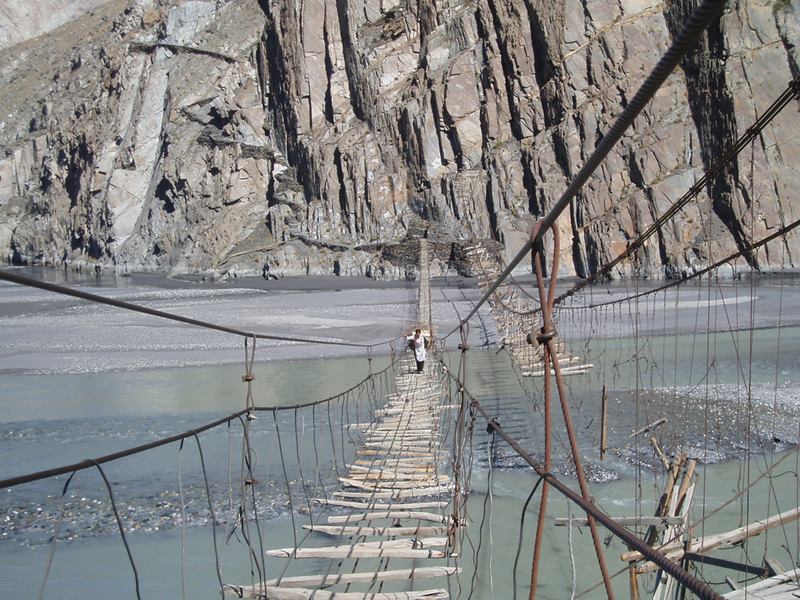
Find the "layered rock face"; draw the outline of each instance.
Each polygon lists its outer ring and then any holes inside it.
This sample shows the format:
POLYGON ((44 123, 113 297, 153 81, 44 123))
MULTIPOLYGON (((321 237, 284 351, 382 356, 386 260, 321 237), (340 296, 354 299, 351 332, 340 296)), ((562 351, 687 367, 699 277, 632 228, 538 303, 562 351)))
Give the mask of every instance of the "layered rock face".
MULTIPOLYGON (((381 277, 413 277, 413 255, 406 246, 411 234, 425 226, 437 240, 435 274, 452 266, 465 242, 492 238, 513 254, 529 234, 532 224, 554 203, 677 32, 694 5, 693 0, 563 0, 380 1, 372 0, 88 0, 69 2, 71 21, 43 36, 25 40, 36 31, 17 26, 0 60, 0 145, 0 245, 11 262, 183 273, 289 275, 327 273, 381 277)), ((797 47, 800 0, 734 2, 661 90, 558 223, 567 252, 563 273, 585 276, 621 251, 674 202, 800 73, 797 47)), ((683 211, 618 274, 677 275, 716 261, 800 217, 800 120, 794 103, 692 204, 683 211)), ((800 240, 790 235, 748 256, 750 267, 791 268, 799 260, 800 240)), ((29 2, 47 8, 56 0, 29 2)))

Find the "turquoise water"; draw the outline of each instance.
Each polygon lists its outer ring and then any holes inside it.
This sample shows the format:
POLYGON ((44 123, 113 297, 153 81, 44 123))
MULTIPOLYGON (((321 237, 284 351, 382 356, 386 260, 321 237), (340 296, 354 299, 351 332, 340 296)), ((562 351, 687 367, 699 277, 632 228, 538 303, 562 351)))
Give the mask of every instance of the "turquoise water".
MULTIPOLYGON (((751 334, 691 327, 694 308, 686 309, 679 334, 670 333, 663 314, 643 309, 638 318, 610 313, 593 322, 580 315, 562 316, 559 328, 571 351, 595 366, 586 374, 569 378, 569 403, 596 503, 612 516, 650 515, 664 479, 646 437, 630 433, 661 417, 668 419, 656 432, 667 455, 684 452, 703 461, 691 520, 700 521, 781 458, 777 471, 697 527, 695 535, 723 531, 800 504, 795 446, 800 438, 800 327, 785 327, 779 332, 767 322, 751 334), (604 461, 599 456, 599 406, 604 384, 609 398, 609 451, 604 461)), ((228 364, 158 368, 145 361, 139 370, 120 360, 126 367, 73 374, 54 367, 44 374, 6 370, 0 377, 0 478, 105 454, 199 426, 244 406, 243 366, 228 364)), ((58 522, 62 521, 44 598, 135 598, 133 578, 103 481, 95 470, 86 470, 75 477, 62 504, 60 496, 66 477, 0 491, 0 587, 3 597, 37 598, 58 522)), ((189 439, 181 451, 177 443, 105 466, 139 571, 143 598, 215 598, 219 595, 207 492, 196 441, 189 439)), ((291 546, 308 518, 306 496, 324 495, 336 487, 336 475, 352 457, 355 445, 343 424, 369 420, 370 409, 391 384, 391 371, 371 386, 314 409, 261 414, 251 425, 259 520, 264 548, 291 546)), ((450 583, 452 596, 467 597, 474 581, 473 598, 510 598, 523 504, 534 482, 530 469, 502 443, 491 446, 484 424, 476 420, 467 541, 458 563, 465 571, 450 583)), ((241 478, 242 424, 238 422, 199 435, 216 517, 220 565, 225 583, 250 583, 250 563, 237 515, 241 478)), ((541 380, 519 379, 505 352, 478 349, 468 352, 467 387, 538 460, 543 446, 541 380)), ((277 406, 317 401, 349 387, 388 364, 388 356, 376 354, 371 365, 364 356, 259 362, 255 368, 254 403, 277 406)), ((571 597, 574 565, 576 591, 585 591, 600 580, 587 530, 548 526, 539 598, 556 600, 571 597)), ((797 562, 800 531, 796 522, 756 538, 748 547, 719 551, 724 558, 758 565, 766 555, 788 568, 797 562)), ((517 597, 526 597, 538 499, 533 500, 525 517, 517 578, 517 597)), ((576 489, 565 435, 555 434, 555 472, 576 489)), ((610 538, 605 552, 612 572, 622 569, 622 545, 610 538)), ((564 517, 579 511, 551 492, 549 517, 564 517)), ((704 566, 702 576, 716 583, 731 573, 704 566)), ((309 560, 302 565, 306 572, 325 572, 329 561, 309 560)), ((614 578, 618 598, 627 597, 627 573, 614 578)), ((285 563, 278 558, 266 561, 269 576, 279 574, 285 563)), ((309 537, 306 544, 329 544, 328 538, 309 537)), ((458 353, 443 357, 456 371, 458 353)), ((407 561, 393 561, 390 569, 412 565, 407 561)), ((604 598, 598 588, 583 597, 604 598)), ((5 348, 5 357, 18 357, 14 348, 5 348)), ((556 403, 556 429, 563 430, 556 403)), ((643 594, 653 577, 641 580, 643 594)), ((145 352, 138 336, 134 351, 145 352)))
MULTIPOLYGON (((233 367, 96 374, 80 378, 80 388, 62 395, 79 417, 66 419, 57 411, 50 420, 4 422, 0 430, 4 474, 104 453, 194 426, 242 406, 241 373, 233 367), (84 396, 99 397, 115 385, 132 389, 103 404, 81 400, 84 396), (168 404, 161 400, 162 391, 185 386, 190 388, 168 404), (148 409, 149 398, 144 390, 157 390, 148 409), (225 387, 239 393, 223 395, 225 387)), ((213 598, 218 595, 212 539, 196 448, 189 442, 182 453, 181 476, 189 508, 188 526, 182 534, 178 490, 178 454, 175 444, 106 467, 122 511, 145 598, 181 597, 181 536, 185 535, 183 565, 187 598, 213 598)), ((134 598, 133 579, 102 482, 96 473, 87 471, 76 477, 61 540, 57 547, 45 597, 72 598, 99 597, 134 598)), ((498 444, 493 459, 491 508, 482 535, 478 534, 488 487, 488 436, 478 424, 474 434, 476 459, 469 507, 471 540, 458 563, 466 570, 452 586, 470 589, 477 541, 482 538, 475 598, 509 598, 522 505, 533 482, 530 471, 498 444)), ((0 518, 0 580, 8 597, 37 597, 60 507, 57 500, 64 478, 3 492, 3 514, 0 518), (7 525, 10 514, 16 528, 7 525)), ((626 427, 612 437, 610 457, 600 463, 591 433, 582 447, 594 478, 593 491, 599 505, 612 515, 629 516, 650 511, 661 485, 660 477, 630 462, 626 427)), ((479 350, 470 354, 468 387, 512 430, 519 422, 530 424, 515 434, 535 452, 540 441, 537 388, 525 381, 531 398, 524 395, 505 354, 479 350)), ((258 367, 256 401, 261 405, 267 386, 276 405, 317 398, 334 386, 344 390, 367 373, 369 366, 364 358, 265 364, 258 367)), ((201 436, 220 522, 218 534, 225 583, 249 583, 250 576, 245 543, 235 536, 225 542, 224 534, 236 517, 225 509, 228 495, 235 495, 241 435, 222 427, 201 436)), ((272 419, 266 414, 255 422, 253 434, 264 501, 260 515, 266 547, 292 546, 291 523, 272 419)), ((321 411, 313 431, 308 413, 296 440, 293 414, 278 416, 291 482, 297 477, 294 447, 300 447, 302 465, 315 465, 309 438, 316 436, 322 457, 320 478, 305 472, 309 487, 335 487, 330 449, 336 448, 338 465, 343 466, 349 442, 331 444, 322 423, 329 417, 321 411)), ((782 509, 797 501, 796 457, 784 462, 768 507, 763 485, 707 523, 707 530, 720 531, 740 525, 746 511, 759 516, 782 509)), ((567 528, 548 527, 540 598, 567 598, 572 579, 567 528)), ((742 461, 728 461, 702 469, 696 505, 709 511, 733 494, 746 476, 742 461)), ((578 591, 599 580, 587 531, 573 531, 573 556, 578 568, 578 591)), ((537 501, 530 505, 519 562, 518 591, 526 593, 537 501)), ((782 550, 784 531, 772 534, 768 554, 788 567, 796 556, 798 530, 794 524, 785 531, 791 550, 782 550)), ((56 387, 66 391, 73 376, 33 376, 43 400, 56 387)), ((576 424, 584 430, 598 403, 587 398, 574 401, 576 424)), ((568 516, 570 508, 556 494, 551 494, 550 516, 568 516)), ((611 570, 624 566, 617 557, 624 549, 614 540, 606 549, 611 570)), ((753 457, 749 464, 752 478, 779 454, 753 457)), ((327 561, 310 561, 305 566, 310 573, 328 568, 327 561)), ((301 490, 293 487, 295 509, 304 507, 301 490)), ((360 411, 349 420, 366 420, 368 406, 362 401, 360 411)), ((726 455, 741 454, 742 448, 715 446, 726 455)), ((625 598, 628 575, 621 575, 616 583, 625 598)), ((563 456, 557 460, 567 482, 569 467, 563 456)), ((284 564, 276 559, 267 563, 277 573, 284 564)), ((573 380, 576 394, 590 385, 573 380)), ((386 364, 386 357, 374 360, 376 369, 386 364)), ((310 540, 315 546, 330 542, 324 538, 310 540)), ((587 597, 604 597, 599 589, 587 597)), ((625 411, 611 413, 620 421, 625 411)), ((298 527, 305 515, 296 514, 298 527)), ((455 355, 447 358, 455 366, 455 355)))

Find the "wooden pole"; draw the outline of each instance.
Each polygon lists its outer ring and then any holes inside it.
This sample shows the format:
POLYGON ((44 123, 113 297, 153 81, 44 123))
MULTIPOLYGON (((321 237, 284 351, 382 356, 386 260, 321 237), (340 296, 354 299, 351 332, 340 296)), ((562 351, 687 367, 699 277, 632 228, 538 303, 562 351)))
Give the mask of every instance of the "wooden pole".
POLYGON ((607 430, 608 408, 608 401, 606 385, 604 384, 602 388, 601 407, 601 420, 600 443, 600 461, 604 460, 607 447, 607 430))
POLYGON ((629 565, 628 569, 629 573, 630 599, 633 600, 640 600, 639 590, 638 585, 638 576, 636 570, 636 564, 633 560, 629 565))

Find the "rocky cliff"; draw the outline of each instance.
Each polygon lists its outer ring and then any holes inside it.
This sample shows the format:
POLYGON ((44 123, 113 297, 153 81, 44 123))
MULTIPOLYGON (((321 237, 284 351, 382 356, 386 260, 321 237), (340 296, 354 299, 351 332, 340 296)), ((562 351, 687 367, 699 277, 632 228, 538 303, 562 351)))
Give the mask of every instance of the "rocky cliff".
MULTIPOLYGON (((376 277, 410 277, 414 264, 404 241, 422 224, 436 232, 438 267, 444 270, 466 240, 493 239, 514 253, 537 217, 551 206, 680 27, 695 0, 416 0, 61 0, 33 0, 26 5, 37 22, 0 7, 0 148, 0 247, 11 263, 38 263, 75 268, 93 265, 120 270, 162 270, 173 273, 293 275, 310 273, 367 274, 376 277)), ((648 107, 559 222, 568 249, 564 272, 585 275, 621 250, 691 186, 721 151, 748 127, 799 72, 800 0, 735 0, 648 107)), ((647 245, 636 264, 623 270, 660 276, 683 272, 717 259, 800 217, 800 120, 794 103, 689 208, 647 245)), ((800 238, 776 241, 749 259, 754 267, 792 267, 800 260, 800 238)))

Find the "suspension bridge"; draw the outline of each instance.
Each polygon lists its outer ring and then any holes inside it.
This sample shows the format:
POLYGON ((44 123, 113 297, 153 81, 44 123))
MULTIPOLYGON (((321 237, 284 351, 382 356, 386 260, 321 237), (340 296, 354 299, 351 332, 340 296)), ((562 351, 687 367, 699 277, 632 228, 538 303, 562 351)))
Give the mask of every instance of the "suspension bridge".
MULTIPOLYGON (((372 412, 372 421, 346 425, 361 437, 361 443, 352 462, 338 479, 340 487, 327 498, 313 498, 312 502, 331 508, 349 509, 344 515, 328 515, 326 521, 303 525, 306 530, 331 537, 337 543, 333 546, 268 549, 265 555, 294 561, 315 558, 354 560, 354 566, 346 572, 339 571, 272 579, 252 585, 226 585, 225 591, 233 597, 282 599, 315 598, 394 600, 448 598, 450 594, 444 588, 394 592, 372 592, 372 588, 393 581, 409 582, 452 576, 461 570, 447 564, 458 525, 447 512, 453 487, 450 476, 440 469, 449 462, 445 446, 443 419, 452 407, 444 402, 440 363, 431 361, 422 373, 418 373, 411 354, 407 353, 399 360, 393 390, 383 407, 372 412), (412 560, 412 566, 388 569, 389 560, 412 560), (327 592, 327 587, 363 586, 361 591, 327 592), (365 564, 362 559, 377 559, 365 564)), ((427 337, 432 334, 429 263, 426 240, 420 240, 420 281, 414 322, 409 331, 420 328, 427 337)))
MULTIPOLYGON (((656 573, 651 597, 661 600, 691 594, 699 598, 794 598, 798 592, 798 560, 786 528, 800 518, 800 507, 791 507, 770 488, 772 514, 726 532, 708 534, 702 529, 713 510, 692 521, 690 508, 698 490, 698 461, 679 451, 671 456, 655 432, 669 420, 661 415, 663 396, 654 396, 644 410, 641 359, 656 373, 656 350, 639 339, 639 303, 656 315, 656 294, 667 304, 667 290, 707 275, 792 232, 797 220, 680 280, 626 294, 620 299, 575 303, 579 291, 637 253, 650 237, 697 194, 800 93, 797 79, 693 187, 610 263, 601 266, 594 276, 556 296, 560 244, 557 220, 598 165, 724 3, 707 0, 699 8, 554 207, 539 221, 515 257, 504 265, 477 243, 468 252, 482 295, 455 329, 441 336, 433 317, 427 241, 420 239, 419 284, 414 312, 402 336, 373 344, 264 334, 201 321, 2 271, 0 279, 242 337, 245 349, 245 408, 196 428, 115 453, 0 481, 0 490, 60 476, 65 498, 77 472, 94 469, 101 475, 130 564, 137 597, 141 598, 139 574, 112 486, 103 469, 106 464, 172 444, 196 443, 202 470, 202 481, 211 522, 216 574, 220 596, 271 599, 389 600, 467 597, 486 592, 478 580, 487 503, 472 544, 469 502, 476 430, 486 430, 489 478, 487 499, 491 497, 496 445, 504 442, 517 459, 532 488, 520 514, 517 553, 513 566, 513 595, 519 587, 535 598, 546 576, 540 568, 548 529, 548 496, 554 490, 585 514, 556 520, 554 525, 588 527, 600 582, 593 585, 574 574, 572 596, 580 583, 583 596, 601 587, 606 598, 616 598, 615 577, 625 573, 631 598, 639 599, 642 577, 656 573), (323 399, 278 406, 257 406, 252 389, 258 339, 363 347, 370 358, 370 375, 347 391, 323 399), (613 516, 596 503, 573 409, 575 389, 567 386, 567 377, 586 382, 595 372, 603 387, 586 393, 603 398, 598 425, 584 425, 598 429, 600 462, 606 451, 636 451, 636 485, 641 486, 642 438, 666 476, 652 516, 638 508, 635 517, 613 516), (530 405, 537 415, 543 448, 533 448, 468 388, 469 322, 487 302, 530 405), (589 357, 578 336, 570 340, 556 329, 557 317, 605 314, 621 304, 636 306, 631 367, 636 415, 629 443, 608 443, 609 404, 614 393, 605 383, 620 378, 622 359, 607 368, 589 357), (209 481, 200 434, 239 424, 243 449, 236 502, 229 488, 229 519, 219 519, 220 504, 209 481), (254 436, 269 431, 276 444, 282 491, 292 524, 291 544, 274 547, 265 518, 254 436), (764 551, 763 563, 714 557, 710 552, 723 546, 741 546, 771 529, 782 531, 793 567, 783 568, 764 551), (250 581, 230 581, 223 575, 216 527, 225 524, 227 540, 240 535, 247 552, 250 581), (435 341, 422 373, 416 373, 410 352, 395 352, 398 344, 405 348, 405 334, 418 328, 435 341), (538 511, 530 548, 531 562, 526 584, 517 583, 526 512, 538 492, 538 511), (531 295, 514 282, 510 273, 528 256, 532 260, 536 292, 531 295), (703 576, 704 564, 758 578, 758 582, 712 582, 703 576), (389 345, 391 363, 382 371, 371 371, 372 350, 389 345), (611 568, 606 547, 614 537, 623 547, 620 570, 611 568), (456 369, 445 360, 446 340, 459 333, 456 369), (469 581, 463 581, 465 549, 469 546, 473 557, 469 581), (545 265, 544 239, 552 234, 552 260, 545 265), (538 385, 533 399, 523 380, 538 385), (563 433, 554 426, 557 412, 564 423, 563 433), (303 442, 306 421, 311 429, 305 449, 303 442)), ((762 479, 768 480, 788 455, 764 464, 763 474, 750 478, 723 507, 740 500, 762 479)), ((43 597, 59 537, 60 520, 55 527, 40 591, 43 597)), ((752 417, 752 379, 745 374, 748 418, 752 417)), ((755 431, 759 440, 770 438, 748 421, 748 437, 755 431)), ((677 335, 674 344, 676 380, 679 365, 677 335)), ((738 370, 742 370, 738 343, 733 335, 738 370)), ((715 365, 707 356, 707 374, 715 365)), ((592 330, 581 321, 582 334, 592 330)))

